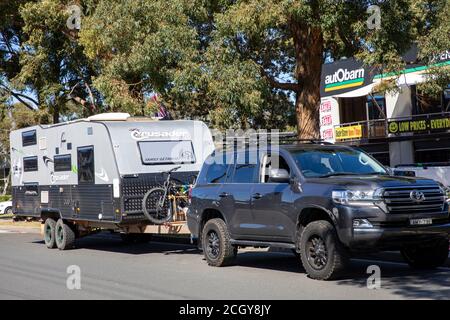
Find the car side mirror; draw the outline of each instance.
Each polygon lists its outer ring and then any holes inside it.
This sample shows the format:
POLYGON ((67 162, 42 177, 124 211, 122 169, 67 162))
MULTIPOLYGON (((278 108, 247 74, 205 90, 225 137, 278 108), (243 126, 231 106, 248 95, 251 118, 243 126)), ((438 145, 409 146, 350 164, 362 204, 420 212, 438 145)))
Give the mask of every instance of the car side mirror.
POLYGON ((290 176, 287 170, 283 169, 271 169, 269 173, 270 180, 280 183, 289 183, 290 181, 290 176))

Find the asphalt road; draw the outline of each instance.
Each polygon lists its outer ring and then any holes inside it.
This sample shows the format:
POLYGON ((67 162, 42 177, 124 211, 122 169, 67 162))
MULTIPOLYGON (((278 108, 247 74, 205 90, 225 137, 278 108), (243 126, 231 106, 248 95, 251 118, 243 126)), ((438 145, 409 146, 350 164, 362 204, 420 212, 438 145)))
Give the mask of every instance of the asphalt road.
POLYGON ((39 234, 0 233, 0 299, 206 299, 410 299, 450 299, 450 265, 433 271, 413 271, 395 254, 390 253, 365 259, 353 260, 347 276, 343 280, 326 282, 309 279, 293 255, 286 253, 249 250, 238 254, 237 265, 224 268, 213 268, 208 266, 194 246, 158 242, 136 245, 125 245, 118 237, 102 234, 78 240, 76 249, 68 251, 48 250, 44 245, 39 234), (69 290, 66 285, 67 269, 69 265, 78 265, 81 271, 81 290, 69 290), (381 267, 381 288, 374 290, 367 289, 367 267, 374 264, 381 267))

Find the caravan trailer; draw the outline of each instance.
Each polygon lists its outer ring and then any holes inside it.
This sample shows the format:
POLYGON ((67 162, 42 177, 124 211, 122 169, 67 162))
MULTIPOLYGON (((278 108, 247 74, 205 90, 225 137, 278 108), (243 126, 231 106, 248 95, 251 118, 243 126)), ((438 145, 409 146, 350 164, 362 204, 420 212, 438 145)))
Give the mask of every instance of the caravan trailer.
POLYGON ((75 238, 100 230, 109 230, 121 233, 124 239, 135 241, 142 238, 143 233, 189 234, 182 208, 176 208, 182 214, 173 216, 170 221, 159 224, 152 223, 143 212, 143 198, 151 189, 162 185, 166 178, 165 172, 176 170, 170 174, 178 184, 185 186, 192 184, 204 161, 214 150, 214 145, 210 131, 203 122, 186 120, 153 120, 149 118, 135 118, 123 113, 109 113, 92 116, 88 118, 52 125, 40 125, 13 131, 10 135, 12 174, 13 211, 16 217, 40 220, 46 245, 50 248, 66 249, 73 246, 75 238))

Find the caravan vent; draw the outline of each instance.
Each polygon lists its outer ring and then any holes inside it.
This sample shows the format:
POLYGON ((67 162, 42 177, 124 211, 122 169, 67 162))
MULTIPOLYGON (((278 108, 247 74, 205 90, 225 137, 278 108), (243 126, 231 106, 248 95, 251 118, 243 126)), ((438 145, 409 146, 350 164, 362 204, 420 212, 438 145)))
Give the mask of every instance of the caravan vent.
POLYGON ((101 113, 103 114, 98 114, 87 118, 88 121, 126 121, 130 116, 130 114, 126 113, 101 113))

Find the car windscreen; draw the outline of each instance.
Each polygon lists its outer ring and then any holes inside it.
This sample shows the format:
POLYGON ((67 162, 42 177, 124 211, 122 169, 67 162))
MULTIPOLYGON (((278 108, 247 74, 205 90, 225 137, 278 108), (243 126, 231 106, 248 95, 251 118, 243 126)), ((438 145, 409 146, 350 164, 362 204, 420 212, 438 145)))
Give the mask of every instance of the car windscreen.
POLYGON ((170 164, 174 164, 195 163, 195 156, 192 143, 190 140, 184 140, 180 141, 142 141, 138 143, 142 161, 143 164, 147 165, 170 164))
POLYGON ((322 149, 307 149, 291 151, 291 153, 300 169, 305 177, 325 177, 341 175, 364 175, 379 174, 384 175, 388 174, 385 168, 371 157, 365 153, 354 149, 336 148, 324 148, 322 149))

